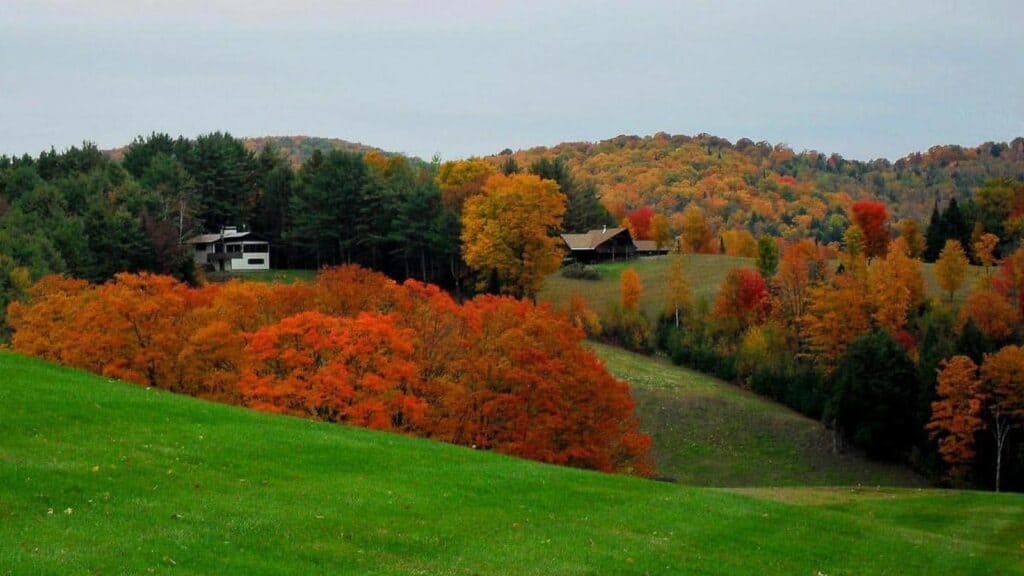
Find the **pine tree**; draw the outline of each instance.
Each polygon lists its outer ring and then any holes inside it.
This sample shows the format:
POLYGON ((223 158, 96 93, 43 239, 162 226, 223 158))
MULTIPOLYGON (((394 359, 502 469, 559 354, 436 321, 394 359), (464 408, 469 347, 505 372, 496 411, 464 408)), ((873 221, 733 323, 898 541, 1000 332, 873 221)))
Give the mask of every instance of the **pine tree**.
POLYGON ((926 232, 924 258, 928 262, 934 262, 938 257, 945 244, 947 238, 945 221, 940 212, 938 199, 936 198, 933 209, 926 232))

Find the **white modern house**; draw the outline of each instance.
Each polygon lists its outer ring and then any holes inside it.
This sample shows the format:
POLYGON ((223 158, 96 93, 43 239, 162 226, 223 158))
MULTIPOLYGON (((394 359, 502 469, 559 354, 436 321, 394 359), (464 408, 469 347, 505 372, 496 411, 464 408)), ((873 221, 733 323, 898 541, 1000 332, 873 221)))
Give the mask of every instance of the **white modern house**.
POLYGON ((217 271, 253 271, 270 269, 269 255, 269 242, 248 231, 240 231, 235 227, 225 227, 218 233, 197 235, 185 242, 193 247, 195 261, 198 266, 207 267, 217 271))

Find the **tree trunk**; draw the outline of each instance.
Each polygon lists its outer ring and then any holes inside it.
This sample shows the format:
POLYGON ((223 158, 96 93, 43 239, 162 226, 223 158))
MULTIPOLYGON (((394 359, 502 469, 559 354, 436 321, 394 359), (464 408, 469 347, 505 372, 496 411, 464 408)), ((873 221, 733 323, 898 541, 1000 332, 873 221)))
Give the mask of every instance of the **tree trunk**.
POLYGON ((995 422, 995 428, 993 431, 995 436, 997 452, 996 457, 995 484, 995 492, 1000 492, 1001 486, 1001 473, 1002 457, 1006 439, 1008 435, 1010 427, 1006 421, 997 415, 995 422))

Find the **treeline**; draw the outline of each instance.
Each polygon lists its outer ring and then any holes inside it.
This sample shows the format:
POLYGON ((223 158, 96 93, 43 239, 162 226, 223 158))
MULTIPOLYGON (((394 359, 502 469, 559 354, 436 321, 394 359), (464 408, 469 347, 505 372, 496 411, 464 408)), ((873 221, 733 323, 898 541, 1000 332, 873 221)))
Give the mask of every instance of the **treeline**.
POLYGON ((10 305, 14 351, 148 386, 262 410, 415 435, 563 465, 643 475, 653 475, 649 438, 638 431, 628 386, 612 377, 594 354, 582 346, 583 333, 548 308, 508 297, 479 296, 460 305, 438 287, 410 280, 400 285, 379 273, 348 265, 322 270, 314 282, 289 285, 234 281, 191 287, 168 276, 122 273, 100 285, 56 275, 47 276, 30 288, 27 300, 10 305))
POLYGON ((21 296, 31 281, 53 272, 101 283, 119 272, 151 271, 195 284, 203 271, 195 270, 187 239, 202 232, 216 232, 225 226, 240 226, 269 239, 271 264, 276 268, 313 268, 344 263, 361 264, 400 280, 411 278, 440 285, 462 299, 480 291, 531 295, 539 279, 552 271, 557 231, 583 230, 611 222, 592 186, 578 185, 563 163, 540 160, 523 170, 512 161, 499 167, 477 159, 439 164, 375 152, 314 151, 298 169, 271 144, 255 152, 229 134, 213 133, 192 140, 159 134, 138 138, 112 161, 91 144, 19 158, 0 157, 0 307, 21 296), (487 251, 476 251, 474 267, 464 262, 463 213, 469 199, 483 195, 488 179, 505 176, 511 181, 492 187, 494 196, 503 196, 478 215, 479 242, 501 240, 487 251), (556 201, 530 208, 529 174, 555 184, 556 201), (523 220, 516 230, 500 220, 509 214, 528 214, 542 226, 523 220), (521 286, 522 269, 538 262, 548 263, 533 270, 530 286, 521 286), (542 243, 542 250, 523 248, 542 243), (502 192, 512 186, 515 195, 502 192))
POLYGON ((681 258, 675 255, 665 285, 656 288, 666 307, 653 326, 640 310, 643 288, 636 273, 628 268, 621 276, 622 299, 602 317, 587 308, 583 297, 572 297, 568 311, 572 321, 593 336, 645 352, 657 347, 680 363, 743 385, 824 422, 833 431, 837 451, 849 444, 878 459, 906 462, 928 476, 954 484, 1024 490, 1024 360, 1024 247, 998 259, 993 255, 1000 239, 986 232, 971 249, 984 268, 972 272, 967 252, 957 239, 946 238, 934 268, 941 298, 927 298, 920 258, 926 247, 923 236, 890 238, 885 206, 865 200, 854 205, 837 266, 827 248, 809 239, 786 243, 764 238, 758 244, 757 267, 731 270, 714 300, 694 300, 681 258), (968 297, 960 302, 954 297, 973 282, 972 274, 981 274, 968 297))
POLYGON ((513 153, 509 149, 491 159, 496 165, 512 159, 526 166, 540 158, 561 159, 581 182, 596 187, 603 202, 616 221, 623 221, 630 212, 647 206, 667 218, 673 237, 686 231, 685 210, 692 207, 704 217, 715 241, 707 250, 718 249, 717 241, 724 233, 746 231, 757 237, 771 236, 793 241, 812 237, 822 243, 839 243, 849 222, 848 211, 854 202, 864 199, 886 202, 895 220, 910 218, 925 222, 936 200, 944 204, 955 198, 967 214, 975 191, 987 181, 999 179, 1024 180, 1024 137, 1008 143, 987 142, 976 147, 936 146, 893 162, 883 159, 861 162, 815 151, 796 152, 784 145, 740 139, 736 143, 710 135, 686 136, 660 133, 649 137, 623 136, 595 143, 566 143, 550 148, 536 148, 513 153))

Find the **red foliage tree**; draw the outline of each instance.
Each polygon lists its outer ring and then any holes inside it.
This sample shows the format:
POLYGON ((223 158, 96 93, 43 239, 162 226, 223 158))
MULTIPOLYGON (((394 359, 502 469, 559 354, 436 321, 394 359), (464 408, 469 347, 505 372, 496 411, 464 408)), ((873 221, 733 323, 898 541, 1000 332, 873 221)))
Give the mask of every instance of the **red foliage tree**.
POLYGON ((853 204, 851 212, 851 218, 854 224, 863 232, 865 253, 869 258, 884 255, 889 247, 890 235, 887 226, 889 216, 885 203, 866 200, 862 200, 853 204))
POLYGON ((721 288, 715 304, 714 314, 723 321, 728 329, 738 332, 750 326, 764 321, 771 312, 771 295, 766 282, 758 271, 750 268, 743 268, 730 270, 721 288))
POLYGON ((631 234, 635 240, 651 240, 651 224, 654 213, 653 207, 645 206, 629 212, 626 216, 627 226, 631 234))
POLYGON ((476 331, 469 340, 470 348, 456 365, 465 415, 453 411, 460 424, 455 427, 456 443, 467 443, 541 461, 600 470, 648 474, 654 470, 649 455, 650 439, 638 431, 628 386, 609 375, 600 360, 580 345, 583 333, 562 316, 531 303, 508 298, 482 297, 469 302, 464 309, 476 331))

